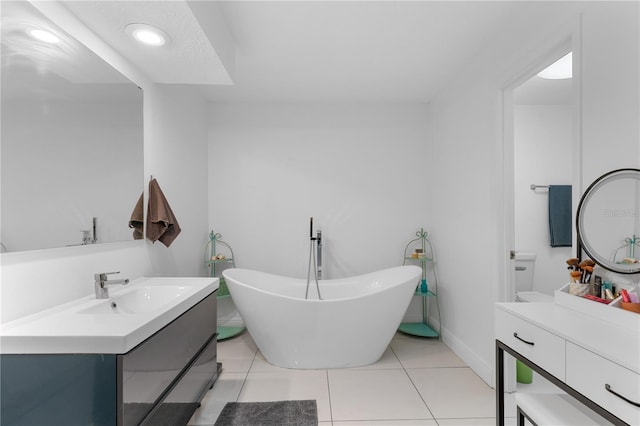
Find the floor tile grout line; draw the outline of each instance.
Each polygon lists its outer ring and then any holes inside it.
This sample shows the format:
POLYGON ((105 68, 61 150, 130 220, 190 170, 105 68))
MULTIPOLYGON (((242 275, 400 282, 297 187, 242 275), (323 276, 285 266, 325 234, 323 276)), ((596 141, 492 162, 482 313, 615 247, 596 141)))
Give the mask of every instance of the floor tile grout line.
POLYGON ((248 376, 252 369, 254 364, 257 357, 258 348, 254 352, 252 360, 250 365, 246 372, 244 377, 243 382, 237 395, 236 398, 235 402, 239 402, 240 396, 246 384, 248 377, 248 376))
POLYGON ((333 425, 333 414, 331 396, 331 388, 329 378, 329 369, 325 369, 325 375, 327 383, 328 400, 329 406, 329 411, 331 424, 333 425))
POLYGON ((409 380, 425 406, 427 409, 429 413, 436 423, 437 425, 438 423, 434 416, 432 411, 412 379, 404 365, 390 344, 389 347, 394 355, 398 360, 401 366, 403 371, 409 380))

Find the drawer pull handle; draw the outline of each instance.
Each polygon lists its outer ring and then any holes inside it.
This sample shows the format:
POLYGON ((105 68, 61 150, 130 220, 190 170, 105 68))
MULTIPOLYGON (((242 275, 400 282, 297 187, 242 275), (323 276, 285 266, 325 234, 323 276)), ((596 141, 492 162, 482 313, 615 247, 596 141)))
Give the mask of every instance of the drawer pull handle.
POLYGON ((628 403, 633 405, 637 407, 640 407, 640 403, 635 402, 623 396, 611 389, 611 387, 609 384, 605 384, 605 389, 609 392, 622 399, 628 403))
POLYGON ((516 332, 514 332, 513 335, 515 338, 529 345, 534 346, 534 342, 532 342, 525 340, 518 336, 516 332))

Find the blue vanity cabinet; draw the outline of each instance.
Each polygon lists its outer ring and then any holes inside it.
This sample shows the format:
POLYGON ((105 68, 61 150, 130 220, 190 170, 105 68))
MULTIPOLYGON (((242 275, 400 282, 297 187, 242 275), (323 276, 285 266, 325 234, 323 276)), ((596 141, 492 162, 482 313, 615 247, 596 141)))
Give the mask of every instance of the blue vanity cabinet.
POLYGON ((0 360, 1 397, 0 402, 0 423, 4 426, 22 425, 37 426, 87 425, 106 426, 116 425, 117 403, 117 355, 77 354, 3 354, 0 360))
POLYGON ((211 388, 217 378, 220 366, 217 362, 216 335, 216 290, 183 314, 148 338, 126 354, 3 354, 0 359, 0 423, 4 426, 124 426, 143 425, 156 415, 175 417, 176 425, 186 424, 207 390, 211 388))

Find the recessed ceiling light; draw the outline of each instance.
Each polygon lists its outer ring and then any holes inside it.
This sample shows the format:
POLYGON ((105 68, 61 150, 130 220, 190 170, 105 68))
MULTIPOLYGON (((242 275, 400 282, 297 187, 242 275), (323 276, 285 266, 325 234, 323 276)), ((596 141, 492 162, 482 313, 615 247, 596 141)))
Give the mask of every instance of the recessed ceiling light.
POLYGON ((132 38, 140 43, 151 46, 162 46, 170 42, 170 38, 166 32, 156 27, 146 24, 134 23, 126 25, 125 30, 132 38))
POLYGON ((572 78, 572 52, 569 53, 552 64, 540 72, 538 76, 545 79, 567 79, 572 78))
POLYGON ((54 34, 52 32, 40 29, 33 29, 28 32, 31 36, 41 41, 54 44, 59 42, 60 38, 54 34))

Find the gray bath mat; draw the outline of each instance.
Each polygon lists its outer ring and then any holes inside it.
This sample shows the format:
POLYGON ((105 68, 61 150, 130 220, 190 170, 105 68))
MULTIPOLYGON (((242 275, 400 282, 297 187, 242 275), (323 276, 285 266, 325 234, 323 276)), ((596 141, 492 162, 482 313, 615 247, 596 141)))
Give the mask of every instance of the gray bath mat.
POLYGON ((293 400, 291 401, 257 402, 230 402, 225 405, 214 426, 282 426, 286 425, 297 426, 318 426, 317 407, 316 400, 293 400))

